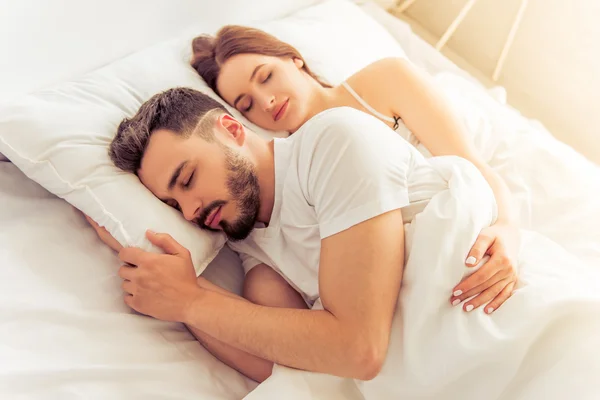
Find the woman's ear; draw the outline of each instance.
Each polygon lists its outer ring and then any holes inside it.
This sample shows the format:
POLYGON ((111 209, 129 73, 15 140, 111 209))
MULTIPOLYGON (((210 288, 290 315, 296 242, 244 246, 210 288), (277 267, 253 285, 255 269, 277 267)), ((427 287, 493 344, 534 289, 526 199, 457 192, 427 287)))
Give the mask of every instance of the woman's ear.
POLYGON ((298 58, 294 58, 293 60, 295 65, 299 69, 303 68, 304 64, 304 61, 302 59, 298 58))
POLYGON ((245 129, 243 125, 231 115, 227 113, 222 113, 217 119, 217 124, 225 129, 220 129, 227 135, 226 140, 231 140, 241 147, 244 143, 246 138, 245 129))

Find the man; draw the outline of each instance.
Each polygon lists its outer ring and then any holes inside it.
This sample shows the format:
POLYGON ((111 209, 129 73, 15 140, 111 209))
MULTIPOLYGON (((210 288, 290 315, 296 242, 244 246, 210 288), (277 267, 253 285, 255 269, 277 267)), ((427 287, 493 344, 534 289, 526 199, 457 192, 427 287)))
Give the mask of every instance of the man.
MULTIPOLYGON (((404 260, 404 224, 402 208, 410 205, 409 196, 412 174, 430 168, 419 153, 377 119, 350 108, 331 109, 314 117, 289 139, 266 142, 233 118, 220 104, 195 90, 178 88, 157 95, 145 103, 134 117, 123 121, 109 151, 117 167, 135 174, 154 194, 202 228, 223 231, 240 254, 247 272, 242 299, 195 275, 188 251, 167 235, 148 232, 148 239, 168 254, 158 255, 113 244, 125 265, 119 270, 129 307, 156 318, 185 323, 204 346, 223 361, 258 382, 269 377, 273 363, 362 380, 374 379, 385 361, 391 326, 401 282, 404 260)), ((445 184, 438 175, 432 186, 445 184)))

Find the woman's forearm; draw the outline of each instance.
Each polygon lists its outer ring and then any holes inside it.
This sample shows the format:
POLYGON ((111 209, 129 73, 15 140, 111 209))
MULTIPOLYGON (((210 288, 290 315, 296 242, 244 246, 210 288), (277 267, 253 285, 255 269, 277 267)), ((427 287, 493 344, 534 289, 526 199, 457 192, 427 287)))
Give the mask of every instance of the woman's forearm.
POLYGON ((486 180, 491 187, 496 199, 498 210, 498 214, 497 223, 504 223, 517 224, 518 222, 512 201, 512 196, 508 187, 500 175, 489 166, 486 164, 478 167, 486 180))

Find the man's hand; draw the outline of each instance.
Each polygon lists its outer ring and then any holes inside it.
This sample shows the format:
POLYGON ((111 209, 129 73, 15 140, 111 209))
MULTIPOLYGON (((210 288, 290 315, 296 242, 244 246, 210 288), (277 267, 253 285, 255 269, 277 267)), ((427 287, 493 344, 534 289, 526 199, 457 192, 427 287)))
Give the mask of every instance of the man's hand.
POLYGON ((118 253, 123 247, 106 229, 102 227, 89 217, 85 214, 83 214, 85 218, 92 227, 96 232, 99 238, 107 245, 112 249, 118 253))
POLYGON ((203 289, 197 285, 195 272, 189 251, 182 246, 167 234, 159 234, 148 231, 147 238, 155 245, 163 249, 166 254, 157 254, 144 251, 138 248, 123 248, 118 255, 123 262, 128 263, 119 268, 119 276, 124 279, 122 287, 125 292, 125 303, 138 312, 163 320, 181 322, 185 321, 185 312, 196 299, 203 289))

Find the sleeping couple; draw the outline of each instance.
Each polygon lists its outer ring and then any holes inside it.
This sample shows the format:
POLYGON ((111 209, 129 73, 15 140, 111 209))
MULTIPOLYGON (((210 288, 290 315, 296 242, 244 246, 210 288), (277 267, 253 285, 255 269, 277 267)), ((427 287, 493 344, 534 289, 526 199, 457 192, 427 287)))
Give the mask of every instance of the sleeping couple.
POLYGON ((189 252, 166 233, 148 232, 148 239, 166 252, 162 256, 135 248, 123 248, 101 227, 89 220, 103 241, 119 253, 126 304, 139 312, 162 320, 184 322, 202 344, 219 359, 256 381, 263 381, 271 375, 274 364, 366 381, 376 378, 387 360, 393 316, 396 310, 411 239, 411 226, 433 197, 449 189, 449 177, 456 168, 488 190, 495 212, 464 250, 460 268, 476 271, 447 289, 445 307, 461 306, 464 311, 480 313, 488 319, 512 295, 517 280, 516 259, 520 243, 519 229, 510 205, 510 194, 503 180, 485 163, 465 134, 465 129, 428 78, 404 59, 382 59, 365 68, 333 88, 315 75, 295 48, 261 31, 239 26, 222 27, 215 37, 203 36, 194 39, 192 66, 218 95, 256 125, 274 131, 289 131, 290 138, 266 141, 243 125, 213 99, 193 89, 175 88, 156 95, 143 104, 135 116, 122 122, 110 147, 110 156, 118 168, 135 174, 152 193, 203 229, 224 232, 243 261, 245 276, 243 298, 228 292, 195 275, 189 252), (417 139, 435 157, 427 159, 408 142, 417 139))

